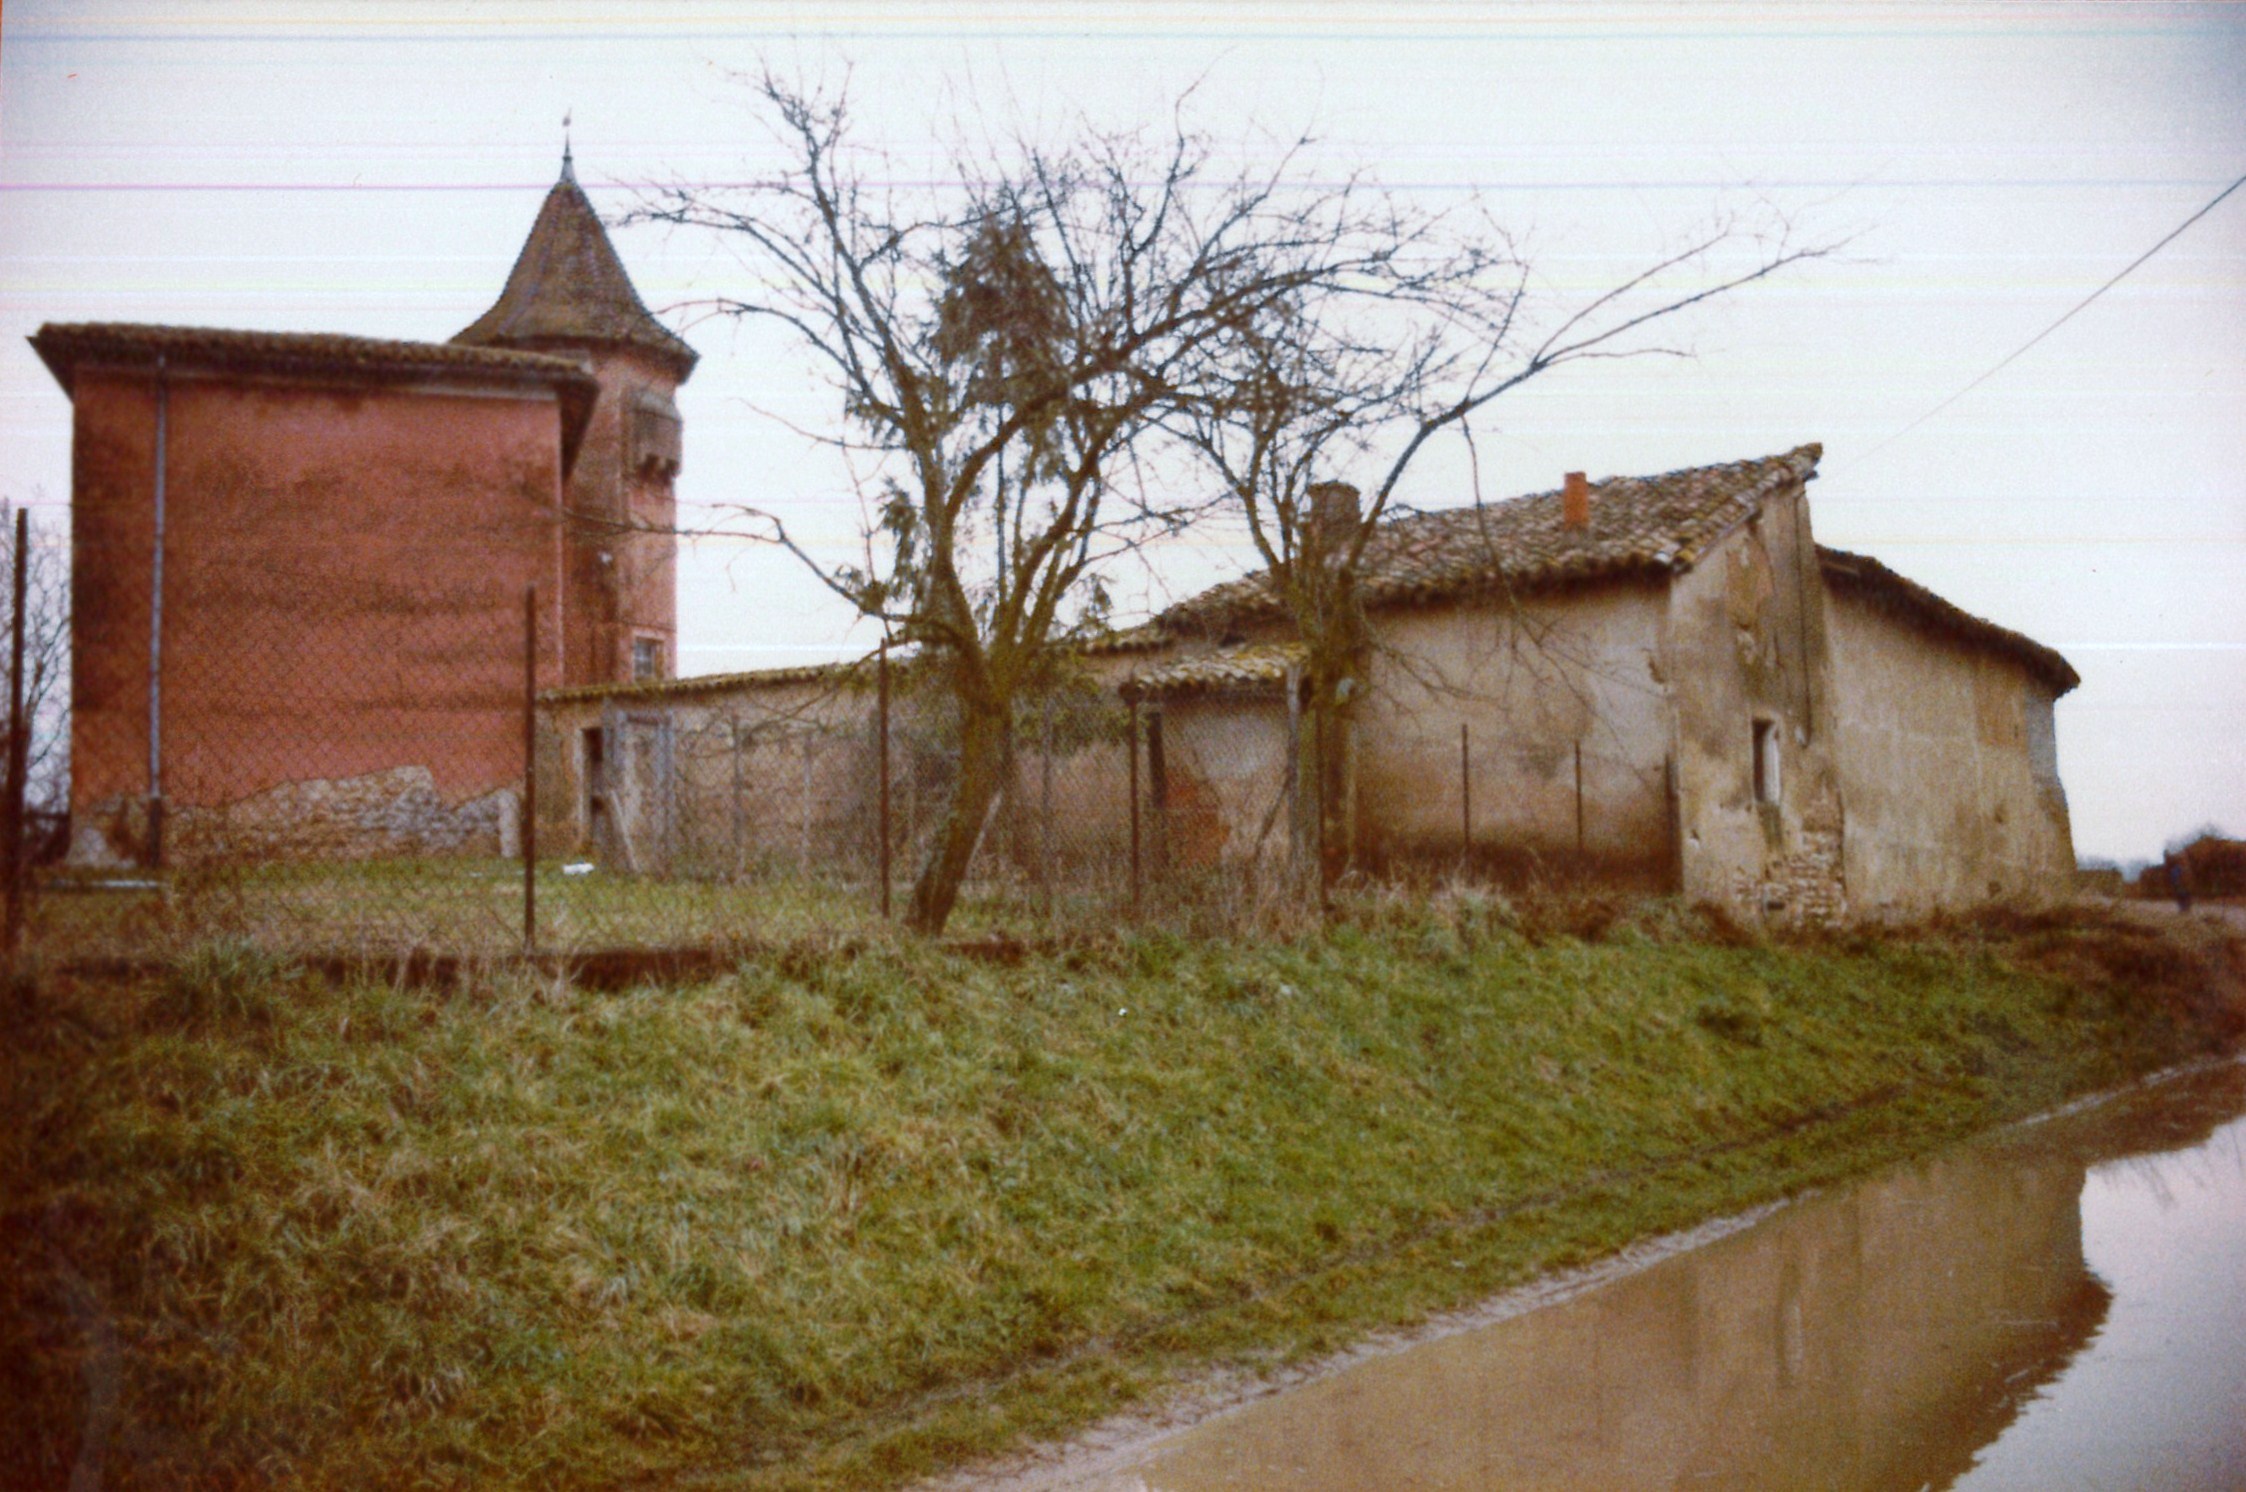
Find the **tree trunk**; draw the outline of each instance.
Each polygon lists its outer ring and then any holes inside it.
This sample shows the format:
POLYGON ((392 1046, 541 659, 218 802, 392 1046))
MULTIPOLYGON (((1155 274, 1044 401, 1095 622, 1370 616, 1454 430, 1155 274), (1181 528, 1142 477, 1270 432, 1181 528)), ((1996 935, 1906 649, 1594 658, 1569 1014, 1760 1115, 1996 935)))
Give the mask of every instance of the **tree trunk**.
POLYGON ((908 912, 908 927, 925 936, 940 935, 952 912, 993 803, 1005 781, 1007 714, 963 705, 958 775, 932 850, 913 887, 908 912))

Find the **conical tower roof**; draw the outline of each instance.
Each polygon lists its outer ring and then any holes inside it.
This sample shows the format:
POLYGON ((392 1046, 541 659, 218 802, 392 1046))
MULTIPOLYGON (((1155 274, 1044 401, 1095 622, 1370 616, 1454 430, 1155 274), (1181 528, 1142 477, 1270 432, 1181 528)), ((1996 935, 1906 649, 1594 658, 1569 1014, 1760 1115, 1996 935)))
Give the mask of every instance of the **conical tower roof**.
POLYGON ((561 175, 548 194, 498 300, 486 313, 453 337, 455 344, 540 349, 564 345, 626 345, 654 355, 674 368, 682 382, 699 358, 687 343, 656 321, 642 303, 593 208, 577 183, 566 152, 561 175))

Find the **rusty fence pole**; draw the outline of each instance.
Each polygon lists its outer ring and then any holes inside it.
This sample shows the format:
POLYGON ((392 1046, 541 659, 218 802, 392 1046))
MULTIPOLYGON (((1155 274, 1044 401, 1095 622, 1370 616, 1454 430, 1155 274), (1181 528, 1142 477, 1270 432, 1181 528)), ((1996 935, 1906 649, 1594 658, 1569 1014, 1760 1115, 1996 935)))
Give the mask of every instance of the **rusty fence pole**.
POLYGON ((1053 721, 1052 691, 1048 688, 1042 700, 1040 725, 1042 737, 1040 791, 1040 820, 1039 871, 1046 921, 1052 921, 1055 908, 1053 849, 1053 721))
POLYGON ((538 631, 535 586, 526 586, 524 598, 524 627, 523 758, 525 773, 520 835, 523 870, 523 949, 525 957, 534 957, 537 951, 535 874, 537 861, 536 834, 537 817, 536 716, 538 631))
POLYGON ((1131 913, 1135 917, 1140 909, 1141 885, 1141 838, 1139 748, 1139 704, 1135 696, 1129 701, 1127 734, 1129 821, 1129 901, 1131 913))
POLYGON ((11 968, 20 953, 25 919, 24 897, 25 877, 24 830, 29 727, 24 717, 25 616, 27 604, 28 511, 19 507, 15 517, 9 688, 9 729, 4 812, 0 812, 0 832, 4 832, 5 892, 5 953, 11 968))
POLYGON ((884 639, 877 654, 877 770, 879 779, 877 825, 881 916, 885 921, 891 917, 892 837, 890 763, 890 712, 891 698, 887 643, 884 639))
POLYGON ((1463 720, 1460 725, 1461 866, 1462 872, 1470 859, 1472 842, 1472 814, 1469 745, 1469 725, 1463 720))
POLYGON ((1581 744, 1579 739, 1574 745, 1575 836, 1579 862, 1585 851, 1585 810, 1583 780, 1583 761, 1581 744))

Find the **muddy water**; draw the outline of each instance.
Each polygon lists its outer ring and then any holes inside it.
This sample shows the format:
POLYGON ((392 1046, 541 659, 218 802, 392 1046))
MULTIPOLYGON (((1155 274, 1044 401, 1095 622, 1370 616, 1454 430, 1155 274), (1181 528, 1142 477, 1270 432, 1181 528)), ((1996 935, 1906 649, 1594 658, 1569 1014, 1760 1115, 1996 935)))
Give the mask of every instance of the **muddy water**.
POLYGON ((1371 1362, 1221 1417, 1149 1448, 1133 1465, 1069 1485, 1113 1492, 1571 1487, 2246 1489, 2246 1070, 2232 1063, 1994 1136, 1779 1212, 1752 1227, 1562 1303, 1371 1362))

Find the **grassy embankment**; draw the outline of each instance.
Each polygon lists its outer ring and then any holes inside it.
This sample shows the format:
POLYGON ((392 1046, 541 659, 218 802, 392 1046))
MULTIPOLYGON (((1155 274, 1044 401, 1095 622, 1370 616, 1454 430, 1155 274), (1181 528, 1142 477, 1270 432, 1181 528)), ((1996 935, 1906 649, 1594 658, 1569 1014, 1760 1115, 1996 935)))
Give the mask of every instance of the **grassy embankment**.
POLYGON ((533 1485, 553 1489, 681 1480, 745 1487, 878 1485, 1092 1418, 1196 1366, 1298 1357, 1702 1217, 1842 1176, 2236 1038, 2241 950, 2207 935, 2195 949, 2121 922, 1988 922, 1894 939, 1763 945, 1654 909, 1579 937, 1528 929, 1499 907, 1462 900, 1379 913, 1316 940, 1237 947, 1131 938, 997 964, 924 948, 796 949, 701 986, 602 994, 505 974, 451 992, 329 985, 218 949, 137 986, 46 983, 10 1007, 0 1146, 0 1396, 9 1406, 0 1482, 65 1483, 78 1456, 99 1453, 103 1485, 533 1485))

